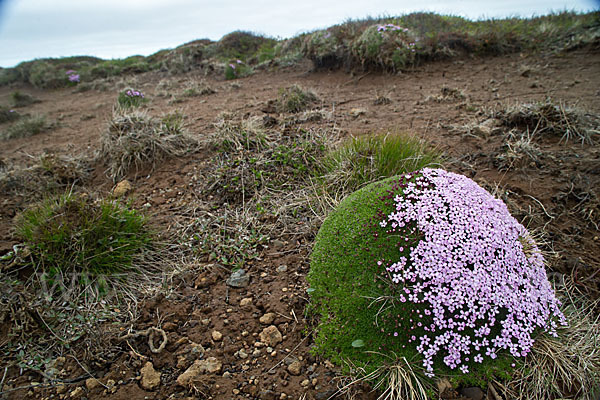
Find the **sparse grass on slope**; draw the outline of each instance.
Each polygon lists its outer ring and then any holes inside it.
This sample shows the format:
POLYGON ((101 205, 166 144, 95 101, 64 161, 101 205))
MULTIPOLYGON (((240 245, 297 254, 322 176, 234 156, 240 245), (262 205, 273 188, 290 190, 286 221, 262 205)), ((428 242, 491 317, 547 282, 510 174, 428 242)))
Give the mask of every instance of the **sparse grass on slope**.
POLYGON ((353 20, 321 30, 281 41, 249 32, 238 31, 225 35, 218 43, 205 39, 192 41, 173 49, 162 50, 148 57, 132 56, 124 59, 104 60, 92 57, 71 57, 56 59, 42 59, 24 62, 13 68, 0 69, 0 86, 17 82, 29 83, 38 88, 56 88, 71 85, 66 72, 75 69, 83 84, 109 77, 157 70, 174 74, 186 73, 193 70, 221 74, 226 72, 228 64, 240 60, 244 63, 244 73, 237 73, 234 77, 248 76, 257 66, 268 65, 288 66, 298 62, 302 56, 313 61, 316 68, 338 68, 342 66, 357 68, 397 71, 431 60, 459 57, 469 54, 480 55, 494 55, 520 51, 559 51, 600 45, 599 12, 584 14, 565 12, 527 19, 513 18, 472 21, 459 17, 419 12, 396 17, 353 20))
POLYGON ((9 126, 0 131, 0 140, 7 140, 15 138, 23 138, 36 135, 46 130, 50 129, 52 125, 47 122, 44 116, 36 115, 38 116, 29 116, 25 118, 21 118, 9 126))

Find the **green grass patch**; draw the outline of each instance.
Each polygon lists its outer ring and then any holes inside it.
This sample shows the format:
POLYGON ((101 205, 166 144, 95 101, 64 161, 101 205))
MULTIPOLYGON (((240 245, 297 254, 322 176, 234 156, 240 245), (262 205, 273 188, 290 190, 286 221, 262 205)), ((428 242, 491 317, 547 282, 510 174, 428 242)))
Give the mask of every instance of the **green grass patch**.
POLYGON ((24 212, 16 224, 16 235, 28 246, 37 265, 43 268, 49 277, 70 272, 87 274, 92 277, 125 273, 133 268, 134 257, 151 244, 151 236, 148 231, 144 217, 139 213, 110 199, 97 202, 87 196, 68 194, 56 198, 52 198, 24 212))
POLYGON ((7 140, 15 138, 24 138, 39 134, 51 128, 52 125, 48 123, 45 117, 37 115, 38 116, 30 116, 19 119, 11 125, 0 132, 0 140, 7 140))
POLYGON ((460 57, 467 54, 486 55, 497 55, 520 51, 545 51, 564 50, 597 44, 600 33, 597 22, 598 12, 583 14, 565 12, 527 19, 513 18, 472 21, 461 17, 419 12, 391 18, 374 18, 351 21, 306 35, 302 47, 303 55, 313 61, 316 68, 336 68, 344 65, 348 66, 391 71, 403 70, 426 61, 460 57))
POLYGON ((441 161, 441 157, 438 152, 428 147, 426 143, 413 136, 402 134, 380 134, 349 138, 328 153, 323 160, 323 172, 329 187, 338 188, 344 188, 345 193, 350 193, 368 183, 384 178, 420 169, 427 166, 438 165, 441 161))

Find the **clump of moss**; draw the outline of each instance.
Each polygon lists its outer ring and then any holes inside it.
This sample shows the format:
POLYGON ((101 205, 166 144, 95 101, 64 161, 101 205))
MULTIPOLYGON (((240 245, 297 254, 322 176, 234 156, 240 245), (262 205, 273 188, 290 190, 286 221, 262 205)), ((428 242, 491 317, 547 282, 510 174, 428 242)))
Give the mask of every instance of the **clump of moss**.
POLYGON ((427 168, 416 172, 374 183, 348 196, 323 224, 315 241, 308 280, 312 299, 309 309, 320 317, 315 340, 317 352, 342 365, 351 365, 367 377, 379 376, 389 386, 399 368, 427 387, 434 375, 449 376, 456 384, 483 385, 490 379, 508 380, 514 368, 531 349, 533 336, 545 331, 555 335, 557 322, 565 323, 545 273, 542 256, 527 232, 508 212, 505 205, 464 176, 427 168))

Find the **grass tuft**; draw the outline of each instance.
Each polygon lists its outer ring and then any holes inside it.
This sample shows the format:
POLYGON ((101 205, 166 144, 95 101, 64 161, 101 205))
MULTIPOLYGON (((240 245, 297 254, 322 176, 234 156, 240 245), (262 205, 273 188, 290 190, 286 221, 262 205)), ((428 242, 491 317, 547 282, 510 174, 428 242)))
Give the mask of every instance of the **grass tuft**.
POLYGON ((30 116, 18 120, 11 125, 0 132, 0 140, 7 140, 15 138, 24 138, 39 134, 49 129, 53 126, 47 122, 45 117, 40 115, 30 116))
POLYGON ((537 339, 530 354, 526 359, 524 364, 517 372, 511 381, 504 385, 498 385, 505 389, 505 396, 516 399, 538 399, 561 398, 595 399, 598 395, 600 378, 600 318, 597 312, 600 305, 600 300, 590 303, 586 296, 578 292, 575 286, 571 280, 565 279, 558 291, 563 305, 562 310, 567 318, 568 326, 559 328, 557 338, 545 335, 537 339))
POLYGON ((346 194, 350 193, 367 184, 384 178, 420 169, 427 166, 437 165, 441 160, 436 151, 428 148, 424 142, 413 136, 402 134, 378 134, 380 135, 353 137, 346 140, 336 149, 329 152, 323 160, 324 175, 329 187, 338 188, 346 194))
POLYGON ((139 214, 113 201, 104 201, 96 202, 84 195, 80 196, 67 194, 56 198, 51 198, 24 212, 16 224, 16 235, 27 245, 36 264, 42 267, 50 280, 57 275, 75 272, 94 277, 106 274, 117 274, 127 272, 133 268, 134 257, 150 244, 151 240, 146 228, 145 219, 139 214))
POLYGON ((0 124, 1 124, 14 121, 19 119, 22 116, 17 111, 4 106, 0 106, 0 124))
POLYGON ((517 129, 523 132, 529 132, 531 136, 541 136, 545 135, 558 137, 563 141, 576 140, 583 144, 593 144, 595 139, 600 133, 600 117, 594 115, 574 106, 568 106, 563 103, 548 98, 541 102, 519 104, 508 106, 494 113, 493 117, 497 119, 506 127, 517 129))
POLYGON ((24 107, 33 104, 41 102, 41 100, 34 98, 32 95, 18 91, 15 91, 11 93, 11 103, 13 107, 24 107))
POLYGON ((117 108, 113 111, 113 116, 106 130, 102 136, 102 144, 100 156, 109 167, 109 176, 116 181, 129 172, 132 167, 139 168, 146 166, 153 166, 158 161, 167 157, 180 156, 196 150, 199 144, 197 139, 188 134, 184 128, 184 116, 179 113, 168 114, 160 118, 154 118, 142 111, 117 108))
POLYGON ((307 109, 319 102, 317 95, 313 91, 305 89, 297 85, 293 85, 284 89, 280 89, 279 96, 276 102, 276 108, 279 113, 297 113, 307 109))

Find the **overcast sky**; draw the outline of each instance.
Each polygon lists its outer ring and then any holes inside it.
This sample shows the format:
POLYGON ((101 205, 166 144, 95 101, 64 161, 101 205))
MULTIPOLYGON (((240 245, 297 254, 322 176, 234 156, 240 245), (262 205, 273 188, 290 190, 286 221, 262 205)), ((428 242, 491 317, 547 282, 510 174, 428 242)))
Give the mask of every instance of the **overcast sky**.
POLYGON ((282 38, 340 23, 349 18, 386 15, 394 16, 415 11, 432 11, 476 19, 493 17, 542 15, 554 11, 568 10, 587 11, 598 9, 600 0, 429 0, 425 2, 410 0, 372 0, 367 2, 355 0, 332 1, 318 0, 225 0, 217 1, 183 0, 0 0, 0 67, 13 66, 19 62, 36 58, 78 55, 92 55, 104 58, 120 58, 136 54, 147 55, 165 48, 171 48, 195 39, 204 38, 215 40, 234 30, 246 30, 282 38))

